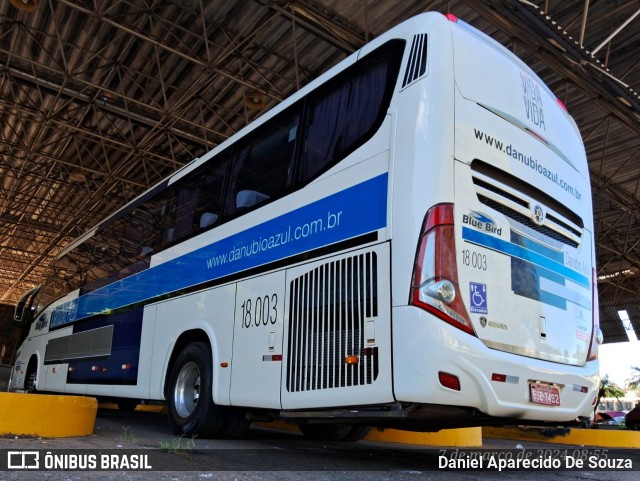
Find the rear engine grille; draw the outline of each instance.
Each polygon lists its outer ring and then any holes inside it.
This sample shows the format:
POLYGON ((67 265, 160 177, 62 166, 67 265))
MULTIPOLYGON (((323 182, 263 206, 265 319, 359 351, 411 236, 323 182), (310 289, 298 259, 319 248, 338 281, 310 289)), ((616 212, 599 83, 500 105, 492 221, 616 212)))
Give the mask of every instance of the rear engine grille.
POLYGON ((546 218, 550 221, 570 231, 574 234, 579 237, 581 237, 581 232, 578 230, 574 228, 565 222, 559 219, 551 214, 547 214, 546 218))
POLYGON ((480 202, 486 205, 508 217, 544 235, 575 248, 580 244, 545 226, 538 225, 532 222, 531 219, 518 212, 498 203, 495 201, 479 194, 477 195, 480 202))
POLYGON ((327 263, 291 281, 290 286, 289 328, 286 387, 289 392, 305 391, 372 384, 378 376, 378 348, 366 347, 365 326, 368 319, 377 317, 378 312, 377 293, 377 255, 371 252, 327 263), (347 364, 344 359, 348 356, 359 356, 359 363, 347 364))
POLYGON ((520 198, 505 191, 478 178, 474 177, 473 180, 474 184, 484 188, 501 196, 527 208, 529 208, 529 203, 525 200, 520 198))
POLYGON ((577 248, 581 242, 583 222, 581 218, 558 201, 546 193, 509 174, 479 160, 472 162, 473 178, 477 197, 480 202, 528 228, 558 242, 577 248), (546 215, 541 225, 534 222, 532 216, 533 208, 537 204, 544 207, 546 215))

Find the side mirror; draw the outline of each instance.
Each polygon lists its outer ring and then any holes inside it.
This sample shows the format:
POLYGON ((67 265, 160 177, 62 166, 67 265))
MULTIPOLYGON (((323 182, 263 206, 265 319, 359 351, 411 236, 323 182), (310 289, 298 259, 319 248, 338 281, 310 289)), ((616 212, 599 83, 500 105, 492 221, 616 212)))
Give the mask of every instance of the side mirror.
POLYGON ((29 321, 30 313, 34 298, 41 286, 39 285, 25 293, 20 299, 16 305, 14 313, 14 321, 20 322, 29 321))
POLYGON ((15 306, 14 319, 16 321, 21 323, 22 319, 24 311, 24 307, 25 303, 24 302, 20 302, 15 306))

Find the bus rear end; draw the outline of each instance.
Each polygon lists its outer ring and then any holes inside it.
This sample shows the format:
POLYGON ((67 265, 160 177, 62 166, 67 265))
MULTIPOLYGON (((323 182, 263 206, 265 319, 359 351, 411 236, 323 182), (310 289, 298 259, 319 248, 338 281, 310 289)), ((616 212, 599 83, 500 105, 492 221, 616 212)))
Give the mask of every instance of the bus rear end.
POLYGON ((398 400, 421 403, 426 418, 448 405, 474 416, 476 420, 467 424, 489 424, 504 419, 537 422, 568 422, 591 413, 599 385, 597 354, 598 315, 591 196, 586 157, 578 129, 564 107, 534 73, 507 50, 463 22, 450 18, 454 85, 454 136, 451 184, 453 195, 428 207, 418 239, 407 308, 394 310, 394 390, 398 400))

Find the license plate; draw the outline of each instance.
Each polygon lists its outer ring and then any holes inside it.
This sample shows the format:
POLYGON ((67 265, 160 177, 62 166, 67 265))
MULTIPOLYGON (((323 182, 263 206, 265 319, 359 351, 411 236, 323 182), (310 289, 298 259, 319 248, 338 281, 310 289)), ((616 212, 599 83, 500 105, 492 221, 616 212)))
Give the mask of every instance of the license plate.
POLYGON ((533 383, 530 386, 530 391, 531 401, 534 403, 555 406, 560 406, 560 390, 555 386, 545 384, 533 383))

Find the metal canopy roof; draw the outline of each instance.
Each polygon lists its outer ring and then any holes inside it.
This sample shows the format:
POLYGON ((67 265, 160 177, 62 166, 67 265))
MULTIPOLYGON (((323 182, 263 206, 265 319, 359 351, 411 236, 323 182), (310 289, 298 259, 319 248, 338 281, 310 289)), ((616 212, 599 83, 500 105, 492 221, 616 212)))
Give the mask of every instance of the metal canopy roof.
POLYGON ((144 190, 194 158, 200 156, 372 38, 413 15, 432 10, 454 14, 497 39, 528 63, 560 98, 577 121, 585 142, 592 176, 600 298, 606 341, 624 341, 624 328, 613 312, 625 307, 640 338, 640 225, 637 221, 640 205, 640 0, 498 0, 438 1, 366 0, 349 2, 334 0, 120 0, 105 2, 90 0, 14 0, 0 3, 0 303, 14 303, 24 291, 41 282, 48 263, 66 244, 144 190))

